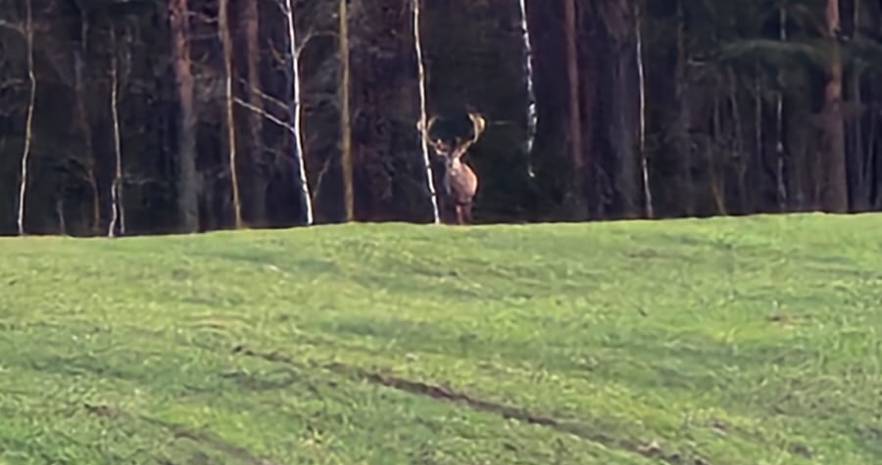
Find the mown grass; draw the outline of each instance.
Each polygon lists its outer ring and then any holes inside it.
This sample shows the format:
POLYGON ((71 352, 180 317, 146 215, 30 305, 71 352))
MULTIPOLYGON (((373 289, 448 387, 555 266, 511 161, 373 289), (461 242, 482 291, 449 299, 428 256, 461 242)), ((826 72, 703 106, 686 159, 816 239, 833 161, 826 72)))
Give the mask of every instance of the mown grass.
POLYGON ((882 463, 882 216, 830 217, 811 215, 691 221, 459 228, 400 225, 353 225, 282 231, 218 233, 195 237, 136 238, 111 241, 38 238, 0 240, 0 464, 648 464, 731 465, 804 464, 859 465, 882 463))

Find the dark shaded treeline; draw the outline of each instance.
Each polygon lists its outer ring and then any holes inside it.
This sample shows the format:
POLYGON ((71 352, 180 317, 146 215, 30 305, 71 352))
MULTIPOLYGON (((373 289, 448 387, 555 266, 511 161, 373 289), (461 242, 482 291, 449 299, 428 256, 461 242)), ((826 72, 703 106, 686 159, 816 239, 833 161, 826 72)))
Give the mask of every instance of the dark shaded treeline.
MULTIPOLYGON (((517 0, 422 0, 421 22, 429 114, 472 108, 486 116, 488 129, 468 157, 481 179, 475 214, 478 223, 695 216, 819 210, 856 212, 882 209, 881 131, 882 0, 647 0, 528 0, 539 130, 532 151, 527 152, 527 93, 520 11, 517 0)), ((230 228, 236 225, 237 198, 244 226, 285 227, 304 223, 305 212, 293 124, 297 115, 285 0, 229 1, 228 17, 219 22, 218 0, 0 0, 0 234, 16 234, 23 153, 29 153, 23 230, 35 234, 106 235, 112 220, 117 159, 122 161, 118 208, 127 235, 230 228), (232 97, 227 93, 223 24, 228 25, 232 97), (36 92, 29 125, 29 49, 36 92), (233 131, 227 126, 232 107, 233 131)), ((359 221, 432 221, 432 212, 416 125, 420 107, 411 0, 347 0, 292 1, 300 70, 302 154, 316 223, 359 221), (341 44, 348 44, 348 67, 342 66, 341 44), (352 218, 346 210, 346 191, 352 191, 352 218)))

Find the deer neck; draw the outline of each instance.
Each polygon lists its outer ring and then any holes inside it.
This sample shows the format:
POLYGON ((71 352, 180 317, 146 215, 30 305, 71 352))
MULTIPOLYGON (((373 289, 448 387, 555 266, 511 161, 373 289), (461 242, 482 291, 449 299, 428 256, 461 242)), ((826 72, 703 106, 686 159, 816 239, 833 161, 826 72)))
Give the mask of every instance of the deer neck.
POLYGON ((454 173, 460 171, 463 167, 465 163, 460 158, 462 157, 452 156, 447 158, 446 163, 447 170, 454 173))

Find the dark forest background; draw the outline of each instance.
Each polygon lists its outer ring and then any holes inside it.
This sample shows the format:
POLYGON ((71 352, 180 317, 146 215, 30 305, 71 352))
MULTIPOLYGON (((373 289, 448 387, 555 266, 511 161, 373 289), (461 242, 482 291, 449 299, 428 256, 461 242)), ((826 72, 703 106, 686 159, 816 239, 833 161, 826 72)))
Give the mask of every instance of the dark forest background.
MULTIPOLYGON (((412 0, 0 0, 0 234, 137 234, 202 231, 239 227, 276 227, 348 221, 433 221, 433 215, 417 123, 421 116, 412 0), (24 214, 19 216, 22 174, 26 174, 24 214), (291 53, 289 18, 294 18, 296 54, 291 53), (301 174, 306 178, 310 202, 304 201, 301 174), (293 91, 299 81, 300 108, 293 91)), ((531 49, 526 48, 519 0, 422 0, 419 21, 426 72, 428 114, 472 108, 487 118, 487 131, 467 156, 481 180, 474 216, 479 223, 659 218, 804 211, 859 212, 882 209, 882 0, 528 0, 526 4, 531 49), (538 123, 532 145, 527 65, 531 56, 538 123)))

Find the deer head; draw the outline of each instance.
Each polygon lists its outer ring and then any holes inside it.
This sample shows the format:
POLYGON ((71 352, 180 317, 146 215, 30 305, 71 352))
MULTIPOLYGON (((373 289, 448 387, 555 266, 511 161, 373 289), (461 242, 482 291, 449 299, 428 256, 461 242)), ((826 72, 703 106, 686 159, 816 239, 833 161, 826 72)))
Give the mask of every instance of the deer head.
POLYGON ((417 124, 418 129, 425 134, 427 141, 432 147, 435 154, 440 157, 445 159, 458 160, 463 157, 471 146, 479 140, 486 127, 486 121, 480 114, 473 112, 468 112, 467 119, 448 116, 432 116, 426 124, 426 130, 423 132, 422 122, 417 124))

